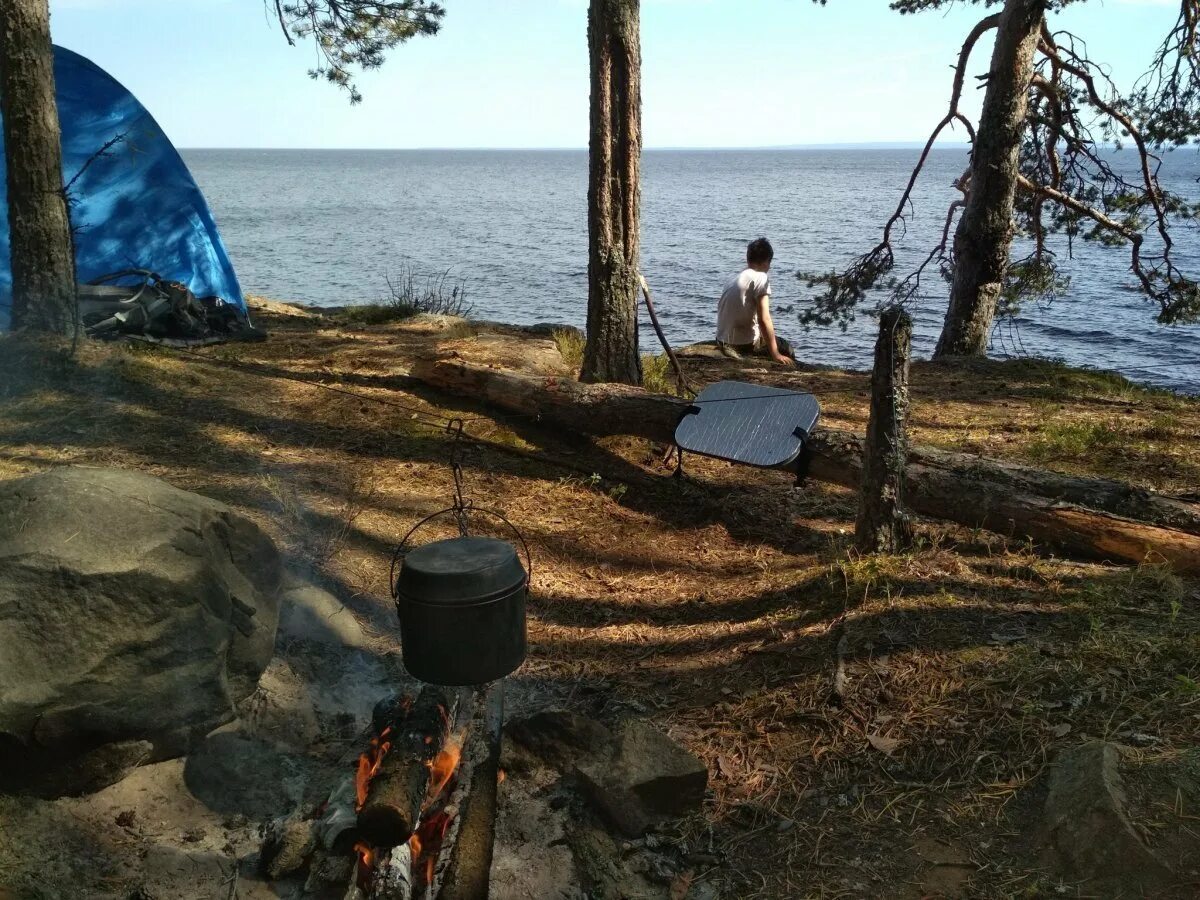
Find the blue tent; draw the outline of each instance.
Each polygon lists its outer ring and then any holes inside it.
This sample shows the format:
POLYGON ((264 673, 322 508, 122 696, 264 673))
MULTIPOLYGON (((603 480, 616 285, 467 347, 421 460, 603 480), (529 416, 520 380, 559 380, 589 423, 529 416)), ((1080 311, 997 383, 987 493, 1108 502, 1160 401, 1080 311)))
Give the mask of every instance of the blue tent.
MULTIPOLYGON (((245 312, 245 300, 217 227, 201 192, 176 149, 146 109, 116 80, 85 58, 56 45, 54 55, 57 100, 62 133, 64 184, 76 179, 71 189, 78 281, 85 283, 115 272, 134 268, 154 271, 167 280, 182 282, 198 297, 216 296, 245 312), (95 156, 108 142, 121 138, 101 157, 95 156)), ((7 325, 12 286, 4 155, 0 152, 0 325, 7 325)))

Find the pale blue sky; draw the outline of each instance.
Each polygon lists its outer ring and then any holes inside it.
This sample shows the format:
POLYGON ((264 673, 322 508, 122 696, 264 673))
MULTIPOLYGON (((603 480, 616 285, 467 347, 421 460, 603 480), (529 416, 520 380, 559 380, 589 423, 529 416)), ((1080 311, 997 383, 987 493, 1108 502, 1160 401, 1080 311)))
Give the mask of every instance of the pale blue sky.
MULTIPOLYGON (((415 40, 393 52, 382 70, 359 78, 366 102, 352 109, 341 90, 305 77, 314 60, 311 47, 289 48, 260 0, 51 0, 53 39, 97 62, 131 89, 181 147, 407 148, 412 147, 583 147, 587 140, 586 0, 443 0, 449 11, 440 35, 415 40)), ((794 144, 922 140, 944 112, 952 62, 970 25, 984 14, 980 7, 960 4, 949 12, 903 17, 888 10, 886 0, 833 0, 823 9, 806 0, 643 0, 644 120, 646 143, 652 147, 772 146, 794 144)), ((1174 19, 1179 0, 1090 0, 1057 17, 1058 23, 1087 38, 1094 58, 1109 62, 1118 81, 1127 83, 1141 71, 1151 50, 1174 19)), ((984 71, 991 48, 989 43, 977 47, 973 70, 984 71)))

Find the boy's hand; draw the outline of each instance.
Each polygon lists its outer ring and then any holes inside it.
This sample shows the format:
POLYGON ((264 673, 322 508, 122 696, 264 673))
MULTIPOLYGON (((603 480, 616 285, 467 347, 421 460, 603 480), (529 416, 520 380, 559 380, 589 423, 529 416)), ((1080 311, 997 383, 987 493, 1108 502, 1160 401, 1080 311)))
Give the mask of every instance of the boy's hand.
POLYGON ((796 366, 795 360, 789 357, 779 353, 774 353, 773 357, 776 362, 786 366, 796 366))

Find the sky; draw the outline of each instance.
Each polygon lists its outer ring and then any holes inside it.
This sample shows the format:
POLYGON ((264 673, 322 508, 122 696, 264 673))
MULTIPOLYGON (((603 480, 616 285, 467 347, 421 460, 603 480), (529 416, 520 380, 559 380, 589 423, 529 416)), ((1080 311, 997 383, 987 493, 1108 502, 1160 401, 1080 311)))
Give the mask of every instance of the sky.
MULTIPOLYGON (((448 11, 441 33, 396 47, 382 69, 358 78, 365 101, 351 108, 343 91, 305 75, 315 61, 311 46, 289 47, 260 0, 50 0, 53 40, 95 61, 134 92, 179 147, 312 148, 567 148, 587 146, 588 75, 585 0, 442 0, 448 11)), ((823 9, 806 0, 642 0, 644 135, 646 147, 745 147, 922 141, 945 112, 953 62, 968 30, 984 13, 982 7, 959 3, 949 11, 903 16, 888 10, 886 0, 831 0, 823 9)), ((1093 58, 1107 62, 1120 85, 1134 80, 1178 12, 1178 0, 1088 0, 1056 16, 1055 24, 1087 39, 1093 58)), ((977 46, 971 72, 985 72, 991 41, 977 46)), ((970 85, 965 109, 977 108, 981 93, 970 85)))

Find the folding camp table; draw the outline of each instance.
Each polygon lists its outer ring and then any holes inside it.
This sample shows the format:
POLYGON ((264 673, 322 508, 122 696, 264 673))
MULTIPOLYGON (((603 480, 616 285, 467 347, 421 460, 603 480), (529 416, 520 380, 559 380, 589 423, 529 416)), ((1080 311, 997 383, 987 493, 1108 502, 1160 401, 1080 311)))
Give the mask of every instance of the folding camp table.
POLYGON ((674 435, 680 462, 677 474, 682 472, 683 451, 758 467, 795 469, 798 481, 803 479, 807 465, 804 451, 807 440, 819 419, 820 407, 814 395, 766 386, 729 381, 722 381, 706 387, 692 402, 679 421, 674 435))

